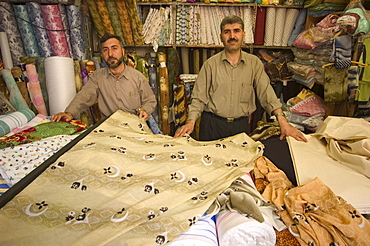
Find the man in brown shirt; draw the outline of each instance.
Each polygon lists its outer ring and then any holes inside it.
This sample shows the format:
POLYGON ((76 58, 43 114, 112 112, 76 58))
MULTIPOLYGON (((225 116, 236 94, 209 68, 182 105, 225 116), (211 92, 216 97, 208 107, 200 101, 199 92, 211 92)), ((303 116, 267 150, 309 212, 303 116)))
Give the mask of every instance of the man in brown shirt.
POLYGON ((230 136, 243 132, 249 134, 249 115, 256 111, 255 98, 256 94, 261 104, 268 114, 273 114, 277 117, 281 130, 281 139, 287 136, 291 136, 300 141, 307 141, 303 134, 298 130, 291 126, 285 118, 281 108, 281 104, 270 84, 269 76, 265 73, 263 63, 255 56, 242 51, 241 46, 243 42, 245 34, 244 29, 244 23, 240 17, 233 15, 225 17, 221 23, 221 32, 220 37, 224 45, 224 50, 210 58, 203 64, 192 92, 192 100, 189 106, 189 114, 186 124, 178 129, 174 137, 180 137, 186 134, 190 134, 194 129, 195 121, 202 115, 202 119, 200 125, 199 140, 204 141, 213 140, 230 136))
POLYGON ((93 72, 89 77, 88 83, 84 85, 67 107, 65 111, 52 115, 51 121, 59 121, 62 119, 69 121, 75 118, 79 118, 81 112, 87 109, 91 106, 98 100, 99 109, 104 119, 119 109, 129 113, 136 114, 141 118, 148 120, 156 105, 156 98, 147 80, 143 74, 137 70, 127 65, 123 62, 124 55, 124 51, 122 39, 118 36, 110 34, 106 34, 100 39, 102 56, 108 67, 99 69, 93 72))

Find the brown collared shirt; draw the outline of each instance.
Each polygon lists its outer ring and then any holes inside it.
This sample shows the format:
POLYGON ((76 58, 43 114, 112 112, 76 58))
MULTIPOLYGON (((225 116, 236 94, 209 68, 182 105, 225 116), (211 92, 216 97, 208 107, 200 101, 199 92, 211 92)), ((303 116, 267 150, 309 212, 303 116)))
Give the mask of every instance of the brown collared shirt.
POLYGON ((90 74, 88 82, 82 88, 64 111, 72 113, 74 118, 79 118, 81 112, 87 109, 91 106, 98 100, 98 104, 103 118, 106 118, 116 111, 120 110, 134 114, 137 114, 137 108, 144 108, 149 115, 153 112, 157 102, 154 94, 147 80, 143 74, 137 70, 129 66, 125 66, 124 72, 118 77, 111 74, 108 68, 99 69, 90 74))
POLYGON ((200 117, 201 113, 205 111, 211 112, 225 118, 229 117, 238 118, 244 116, 248 116, 256 110, 255 99, 256 94, 264 109, 270 114, 274 110, 282 106, 273 89, 270 84, 270 80, 268 76, 265 72, 263 64, 258 57, 242 51, 240 60, 235 66, 228 62, 224 51, 221 51, 207 60, 203 65, 200 71, 192 92, 192 99, 189 108, 188 120, 195 120, 200 117), (256 92, 254 90, 255 86, 256 92))

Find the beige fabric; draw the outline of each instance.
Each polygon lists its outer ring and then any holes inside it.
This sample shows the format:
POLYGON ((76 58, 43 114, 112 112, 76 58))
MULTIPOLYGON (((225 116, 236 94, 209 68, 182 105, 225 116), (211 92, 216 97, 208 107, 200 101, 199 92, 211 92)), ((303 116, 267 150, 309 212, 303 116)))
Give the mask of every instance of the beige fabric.
POLYGON ((325 139, 327 143, 327 151, 329 156, 343 164, 365 175, 370 178, 370 122, 365 121, 364 119, 360 119, 344 117, 329 116, 313 135, 319 137, 319 139, 325 139))
POLYGON ((209 142, 198 142, 189 137, 175 138, 164 135, 153 135, 144 121, 133 115, 119 110, 115 113, 51 165, 29 185, 0 210, 0 245, 130 245, 158 245, 162 242, 172 241, 201 216, 220 193, 224 191, 235 179, 253 168, 253 160, 262 154, 263 144, 254 141, 245 134, 240 134, 226 139, 209 142))
POLYGON ((286 193, 284 198, 285 206, 293 220, 294 224, 289 225, 291 231, 298 239, 302 245, 313 245, 317 246, 338 245, 349 245, 368 246, 370 239, 370 222, 363 217, 354 207, 345 200, 336 194, 319 179, 315 179, 303 186, 293 188, 286 193))
POLYGON ((329 156, 327 152, 327 147, 324 140, 319 140, 317 137, 309 135, 305 135, 308 141, 307 143, 297 141, 292 138, 287 138, 296 174, 297 181, 300 186, 306 184, 316 177, 320 178, 335 194, 342 197, 346 200, 362 213, 370 213, 370 196, 364 194, 370 194, 370 179, 349 167, 340 163, 329 156))

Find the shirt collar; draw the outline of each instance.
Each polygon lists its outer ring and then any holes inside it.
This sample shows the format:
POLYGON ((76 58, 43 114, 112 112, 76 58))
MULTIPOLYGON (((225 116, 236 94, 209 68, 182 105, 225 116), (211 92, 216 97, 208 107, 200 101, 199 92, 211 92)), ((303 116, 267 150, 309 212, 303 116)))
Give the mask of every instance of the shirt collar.
MULTIPOLYGON (((247 59, 246 55, 247 53, 241 50, 241 54, 240 61, 243 61, 241 62, 245 63, 247 59)), ((226 55, 225 50, 222 50, 221 53, 221 61, 227 61, 227 59, 226 55)))

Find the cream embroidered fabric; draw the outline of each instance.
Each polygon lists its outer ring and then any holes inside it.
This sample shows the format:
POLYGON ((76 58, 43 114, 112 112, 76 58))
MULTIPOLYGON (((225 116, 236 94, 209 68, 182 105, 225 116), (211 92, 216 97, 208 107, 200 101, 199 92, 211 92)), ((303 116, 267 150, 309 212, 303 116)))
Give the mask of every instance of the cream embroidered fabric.
POLYGON ((203 214, 218 195, 228 187, 235 179, 253 168, 253 160, 262 154, 263 144, 254 141, 245 134, 240 134, 226 139, 209 142, 198 142, 188 137, 174 138, 169 136, 152 134, 146 124, 136 116, 118 111, 109 118, 62 156, 0 210, 0 229, 2 233, 0 245, 155 245, 159 245, 173 240, 192 225, 203 214))

